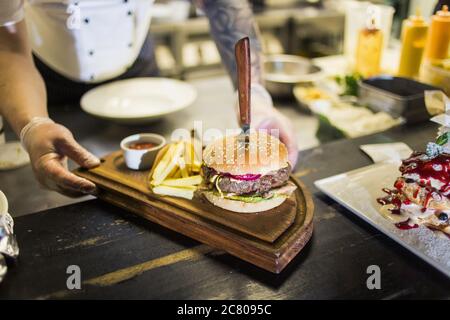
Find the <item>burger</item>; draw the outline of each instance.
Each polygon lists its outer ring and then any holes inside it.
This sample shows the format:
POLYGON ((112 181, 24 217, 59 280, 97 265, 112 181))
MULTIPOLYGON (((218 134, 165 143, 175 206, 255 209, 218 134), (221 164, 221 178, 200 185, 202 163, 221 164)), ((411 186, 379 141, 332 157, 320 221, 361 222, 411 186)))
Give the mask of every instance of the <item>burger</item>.
POLYGON ((289 179, 291 167, 288 161, 288 153, 285 145, 278 138, 261 131, 256 131, 246 135, 227 136, 216 140, 207 146, 203 153, 203 161, 201 173, 204 181, 203 194, 207 200, 216 206, 231 211, 242 213, 260 212, 269 210, 281 205, 292 194, 296 187, 289 179))

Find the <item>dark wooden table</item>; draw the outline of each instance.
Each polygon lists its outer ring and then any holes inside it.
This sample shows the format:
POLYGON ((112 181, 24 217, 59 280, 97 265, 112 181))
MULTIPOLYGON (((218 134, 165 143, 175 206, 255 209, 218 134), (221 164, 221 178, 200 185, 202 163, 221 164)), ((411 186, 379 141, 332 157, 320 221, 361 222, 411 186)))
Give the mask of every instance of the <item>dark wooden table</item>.
POLYGON ((370 159, 358 149, 360 144, 402 141, 419 150, 435 135, 436 126, 430 123, 409 127, 403 126, 383 133, 352 140, 341 140, 302 152, 295 174, 303 180, 313 194, 315 203, 314 235, 309 244, 280 275, 273 275, 227 254, 206 246, 154 224, 133 216, 122 210, 97 200, 91 200, 16 218, 15 230, 21 249, 20 259, 0 286, 0 298, 57 298, 172 299, 287 299, 364 298, 450 298, 450 280, 436 270, 319 192, 312 184, 315 180, 370 164, 370 159), (81 268, 82 290, 66 290, 66 270, 69 265, 77 265, 81 268), (376 264, 381 268, 381 290, 369 290, 366 285, 368 266, 376 264))

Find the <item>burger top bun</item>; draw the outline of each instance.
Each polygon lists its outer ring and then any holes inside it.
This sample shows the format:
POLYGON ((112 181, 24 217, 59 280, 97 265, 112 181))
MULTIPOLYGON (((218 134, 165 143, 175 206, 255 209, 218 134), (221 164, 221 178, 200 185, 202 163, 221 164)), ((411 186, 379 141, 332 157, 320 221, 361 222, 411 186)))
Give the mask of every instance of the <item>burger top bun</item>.
POLYGON ((285 197, 277 197, 255 203, 248 203, 241 201, 237 201, 224 198, 220 197, 220 195, 217 195, 212 192, 205 192, 204 195, 208 201, 218 207, 231 211, 241 213, 253 213, 266 211, 272 209, 281 205, 287 198, 285 197))
POLYGON ((206 147, 203 153, 203 162, 209 167, 221 173, 228 173, 233 175, 256 174, 264 175, 271 171, 278 170, 288 166, 288 152, 286 146, 277 138, 262 131, 251 131, 249 138, 249 143, 245 143, 245 139, 243 135, 226 136, 220 139, 215 140, 206 147))

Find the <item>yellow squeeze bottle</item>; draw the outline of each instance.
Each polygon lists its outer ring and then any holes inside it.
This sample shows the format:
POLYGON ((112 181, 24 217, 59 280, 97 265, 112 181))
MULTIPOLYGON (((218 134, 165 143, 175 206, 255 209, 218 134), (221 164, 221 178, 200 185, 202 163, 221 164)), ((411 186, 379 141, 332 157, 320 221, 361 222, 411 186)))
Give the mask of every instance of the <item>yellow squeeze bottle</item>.
POLYGON ((355 71, 365 78, 375 76, 380 73, 380 68, 382 51, 383 43, 383 35, 381 30, 375 26, 375 19, 372 18, 370 24, 359 32, 356 53, 356 66, 355 71))
POLYGON ((404 20, 402 26, 402 44, 398 75, 402 77, 414 78, 418 75, 427 37, 428 26, 418 10, 415 15, 404 20))
POLYGON ((435 60, 439 60, 446 59, 449 53, 450 35, 450 13, 447 6, 445 4, 441 10, 432 16, 428 38, 425 51, 425 57, 431 61, 435 60))

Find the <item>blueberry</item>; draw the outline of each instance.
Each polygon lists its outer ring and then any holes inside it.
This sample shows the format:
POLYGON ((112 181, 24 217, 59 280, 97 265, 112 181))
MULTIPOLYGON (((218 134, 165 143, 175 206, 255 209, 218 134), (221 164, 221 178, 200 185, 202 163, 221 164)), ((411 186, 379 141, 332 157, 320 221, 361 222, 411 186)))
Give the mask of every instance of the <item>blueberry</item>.
POLYGON ((448 219, 448 215, 445 213, 440 213, 438 217, 439 220, 443 221, 447 221, 448 219))

